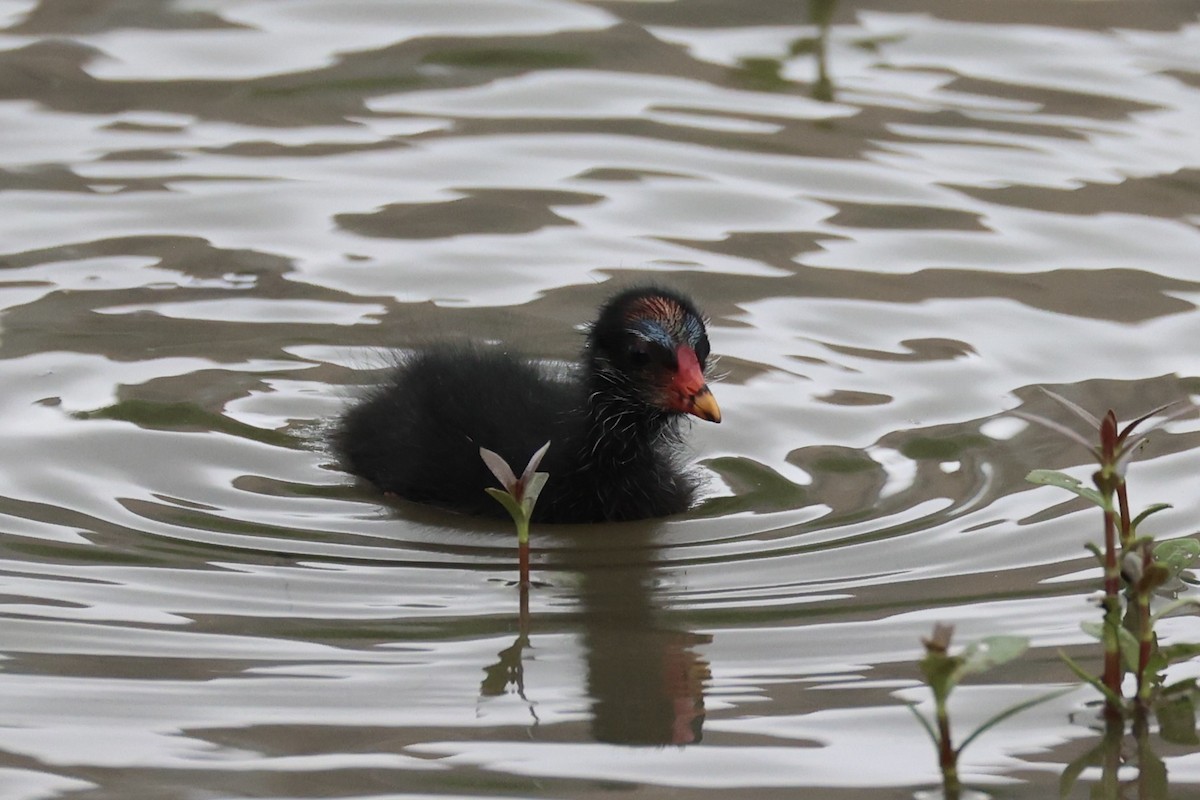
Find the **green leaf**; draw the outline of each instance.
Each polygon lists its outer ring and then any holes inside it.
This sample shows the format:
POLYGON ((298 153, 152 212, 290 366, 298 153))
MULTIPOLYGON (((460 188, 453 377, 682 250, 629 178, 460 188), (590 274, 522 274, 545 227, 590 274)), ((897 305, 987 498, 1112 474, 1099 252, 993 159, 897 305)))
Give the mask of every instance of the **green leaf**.
POLYGON ((1178 661, 1191 658, 1200 654, 1200 643, 1177 643, 1171 645, 1160 647, 1159 652, 1168 664, 1178 661))
POLYGON ((1035 469, 1026 476, 1026 481, 1039 485, 1047 485, 1065 489, 1085 499, 1101 508, 1108 508, 1108 504, 1102 496, 1096 490, 1085 485, 1079 480, 1067 474, 1053 470, 1035 469))
POLYGON ((1099 678, 1089 673, 1080 666, 1060 649, 1059 656, 1073 673, 1078 677, 1095 688, 1110 702, 1118 706, 1122 706, 1122 699, 1111 691, 1099 678))
POLYGON ((1161 673, 1168 665, 1168 660, 1162 653, 1161 648, 1153 648, 1146 665, 1147 673, 1153 684, 1161 684, 1161 673))
POLYGON ((1149 800, 1169 800, 1168 789, 1167 769, 1165 764, 1149 743, 1139 745, 1137 758, 1138 774, 1137 780, 1139 797, 1149 800))
POLYGON ((906 701, 905 705, 913 714, 921 724, 924 729, 931 739, 936 749, 940 747, 940 743, 938 735, 928 720, 916 710, 916 703, 906 701))
POLYGON ((499 502, 508 512, 516 523, 520 524, 526 515, 524 509, 511 494, 503 490, 492 487, 486 487, 485 491, 499 502))
POLYGON ((1148 507, 1141 512, 1133 519, 1131 524, 1133 529, 1136 530, 1140 523, 1153 514, 1159 511, 1172 508, 1171 504, 1157 503, 1148 507))
POLYGON ((1016 636, 990 636, 970 645, 961 656, 963 662, 959 670, 960 677, 971 674, 976 674, 1016 659, 1029 648, 1028 638, 1016 636))
MULTIPOLYGON (((1119 434, 1120 440, 1126 440, 1133 431, 1142 423, 1149 419, 1174 406, 1179 405, 1180 401, 1175 401, 1160 406, 1128 423, 1119 434)), ((1159 427, 1166 422, 1194 410, 1192 406, 1188 405, 1177 409, 1144 432, 1147 433, 1159 427)))
POLYGON ((1121 626, 1116 628, 1118 644, 1123 662, 1129 671, 1136 673, 1140 657, 1140 645, 1136 637, 1126 628, 1121 626))
POLYGON ((1104 637, 1104 627, 1102 622, 1088 620, 1080 623, 1080 627, 1083 632, 1101 642, 1104 637))
POLYGON ((1156 558, 1161 554, 1165 554, 1162 558, 1174 557, 1179 553, 1189 555, 1193 558, 1200 557, 1200 540, 1192 538, 1185 537, 1160 541, 1156 547, 1156 558))
POLYGON ((1059 797, 1063 800, 1069 796, 1077 780, 1088 767, 1099 766, 1102 762, 1103 752, 1106 746, 1103 739, 1090 750, 1082 754, 1067 765, 1064 770, 1059 782, 1059 797))
POLYGON ((1153 554, 1154 560, 1170 569, 1174 575, 1189 567, 1200 558, 1200 541, 1187 537, 1161 541, 1155 544, 1153 554))
POLYGON ((1164 606, 1156 613, 1152 615, 1151 620, 1152 625, 1156 624, 1160 619, 1186 606, 1195 606, 1200 607, 1200 598, 1196 598, 1188 597, 1171 602, 1164 606))
POLYGON ((943 704, 962 675, 961 668, 963 661, 961 657, 952 657, 940 652, 929 651, 920 662, 919 666, 927 684, 931 689, 938 704, 943 704))
POLYGON ((1164 740, 1173 744, 1186 745, 1200 745, 1196 727, 1197 723, 1194 695, 1190 693, 1162 700, 1155 705, 1155 716, 1160 726, 1160 735, 1164 740))
POLYGON ((1001 722, 1023 711, 1040 704, 1064 695, 1074 690, 1076 686, 1067 686, 1033 698, 1005 709, 995 715, 976 728, 970 735, 965 738, 956 751, 959 755, 975 738, 1001 722))

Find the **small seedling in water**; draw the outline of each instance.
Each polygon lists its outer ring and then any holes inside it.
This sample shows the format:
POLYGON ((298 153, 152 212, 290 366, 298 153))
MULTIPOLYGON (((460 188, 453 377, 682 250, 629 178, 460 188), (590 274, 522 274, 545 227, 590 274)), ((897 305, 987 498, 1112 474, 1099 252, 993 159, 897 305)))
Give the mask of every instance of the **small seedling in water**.
POLYGON ((1012 706, 998 713, 983 723, 955 747, 952 739, 947 705, 952 691, 964 677, 985 671, 1019 657, 1028 648, 1028 639, 1009 635, 988 637, 970 645, 956 656, 949 653, 954 627, 940 623, 935 625, 931 638, 922 640, 926 653, 920 664, 922 674, 933 695, 936 721, 932 724, 916 710, 915 704, 909 703, 908 707, 921 723, 937 749, 943 781, 943 797, 947 800, 960 800, 962 788, 958 775, 958 760, 963 750, 981 734, 1008 718, 1035 705, 1071 691, 1075 687, 1067 687, 1012 706))
POLYGON ((517 477, 510 466, 499 454, 485 448, 480 447, 480 455, 485 464, 502 485, 503 489, 488 487, 484 490, 499 502, 509 512, 517 528, 521 586, 528 586, 530 581, 529 556, 529 532, 530 520, 538 497, 548 478, 548 473, 535 471, 551 444, 548 440, 530 459, 521 476, 517 477))

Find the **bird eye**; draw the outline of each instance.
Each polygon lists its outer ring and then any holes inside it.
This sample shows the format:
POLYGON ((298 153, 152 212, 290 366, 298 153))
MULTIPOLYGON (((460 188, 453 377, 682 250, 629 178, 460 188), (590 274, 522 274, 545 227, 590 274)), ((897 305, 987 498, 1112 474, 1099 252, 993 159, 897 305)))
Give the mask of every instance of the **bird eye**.
POLYGON ((707 337, 700 339, 695 348, 695 352, 698 360, 702 366, 705 364, 710 354, 710 345, 707 337))
POLYGON ((643 366, 648 363, 650 359, 649 348, 647 343, 641 340, 635 340, 629 345, 628 354, 630 361, 636 366, 643 366))

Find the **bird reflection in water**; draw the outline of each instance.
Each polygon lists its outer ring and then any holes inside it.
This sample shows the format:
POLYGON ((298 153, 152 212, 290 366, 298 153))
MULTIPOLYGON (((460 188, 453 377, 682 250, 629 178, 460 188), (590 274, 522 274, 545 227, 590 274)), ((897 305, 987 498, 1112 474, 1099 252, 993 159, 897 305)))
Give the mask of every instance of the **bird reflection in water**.
MULTIPOLYGON (((686 745, 701 742, 705 714, 704 689, 711 675, 709 664, 698 651, 713 637, 672 627, 656 601, 656 585, 660 577, 654 559, 658 549, 648 542, 653 529, 641 525, 637 531, 610 532, 605 535, 622 537, 622 546, 597 550, 587 544, 595 530, 578 535, 579 549, 567 548, 555 553, 543 574, 571 574, 579 613, 565 618, 565 625, 577 628, 585 650, 585 688, 591 700, 591 740, 622 745, 686 745)), ((531 623, 524 586, 516 639, 486 669, 480 688, 481 698, 513 693, 527 703, 535 728, 539 723, 534 702, 527 696, 523 659, 531 644, 531 623)), ((564 617, 554 616, 556 632, 563 631, 564 617)))

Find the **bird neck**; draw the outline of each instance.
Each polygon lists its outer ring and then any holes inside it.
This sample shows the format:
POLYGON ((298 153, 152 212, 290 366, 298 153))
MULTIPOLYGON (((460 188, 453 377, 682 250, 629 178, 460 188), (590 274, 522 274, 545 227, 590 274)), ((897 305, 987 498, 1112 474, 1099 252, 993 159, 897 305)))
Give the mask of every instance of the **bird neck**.
POLYGON ((663 439, 676 435, 675 415, 649 407, 637 398, 633 391, 601 373, 593 373, 587 400, 587 428, 582 441, 584 462, 599 466, 631 468, 641 463, 652 463, 657 461, 657 444, 663 439))

